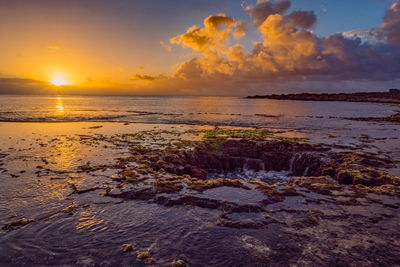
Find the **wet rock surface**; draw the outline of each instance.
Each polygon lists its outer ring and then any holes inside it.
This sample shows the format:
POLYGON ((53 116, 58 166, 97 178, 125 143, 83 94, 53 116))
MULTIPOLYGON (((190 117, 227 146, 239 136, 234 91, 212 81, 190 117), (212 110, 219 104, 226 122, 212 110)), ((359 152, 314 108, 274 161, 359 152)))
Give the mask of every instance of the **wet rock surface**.
POLYGON ((361 121, 365 121, 382 122, 387 122, 396 123, 400 123, 400 113, 395 113, 395 114, 385 117, 363 117, 345 118, 349 120, 361 121))
POLYGON ((7 169, 19 170, 16 166, 24 167, 20 177, 3 176, 4 193, 1 199, 1 222, 3 226, 0 232, 1 263, 9 265, 53 265, 72 264, 80 266, 101 265, 144 265, 148 264, 181 266, 202 265, 242 265, 255 266, 300 264, 337 265, 393 265, 400 264, 400 235, 397 230, 400 225, 400 179, 386 172, 398 163, 389 157, 361 151, 339 151, 333 146, 321 144, 310 144, 301 139, 282 138, 267 130, 253 130, 212 128, 207 130, 151 131, 111 136, 99 134, 60 137, 49 140, 37 140, 37 144, 44 144, 51 153, 43 154, 44 147, 40 145, 31 150, 7 153, 2 159, 7 169), (72 147, 79 155, 68 155, 72 147), (59 152, 63 163, 57 164, 59 152))

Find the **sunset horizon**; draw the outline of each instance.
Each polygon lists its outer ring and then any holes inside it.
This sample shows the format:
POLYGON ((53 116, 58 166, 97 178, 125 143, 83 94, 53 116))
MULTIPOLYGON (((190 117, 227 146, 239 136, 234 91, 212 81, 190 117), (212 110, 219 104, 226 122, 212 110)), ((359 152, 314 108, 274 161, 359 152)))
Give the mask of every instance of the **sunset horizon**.
POLYGON ((0 47, 0 94, 50 94, 54 83, 48 82, 61 77, 65 94, 112 95, 224 95, 245 96, 249 94, 316 92, 324 93, 335 92, 376 91, 400 87, 398 75, 400 60, 398 32, 400 7, 397 1, 369 1, 340 5, 325 0, 319 5, 302 0, 258 1, 243 2, 225 1, 187 1, 183 4, 177 0, 169 5, 161 1, 142 2, 121 0, 113 2, 100 1, 95 4, 90 1, 39 1, 0 1, 0 35, 3 41, 0 47), (166 4, 181 16, 168 16, 161 11, 166 4), (369 74, 374 67, 374 75, 369 74))
POLYGON ((51 266, 105 267, 124 266, 228 266, 400 266, 400 0, 0 0, 0 267, 51 266))

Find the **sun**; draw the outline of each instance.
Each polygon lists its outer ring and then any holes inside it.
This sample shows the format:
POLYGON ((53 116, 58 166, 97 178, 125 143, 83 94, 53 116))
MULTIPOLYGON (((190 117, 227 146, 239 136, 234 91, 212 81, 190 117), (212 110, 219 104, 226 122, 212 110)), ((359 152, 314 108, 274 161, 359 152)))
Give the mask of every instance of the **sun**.
POLYGON ((51 80, 49 80, 49 82, 56 86, 60 86, 65 85, 68 83, 62 78, 59 77, 55 78, 51 80))
POLYGON ((51 83, 55 86, 60 86, 67 85, 68 83, 66 79, 65 80, 65 75, 58 73, 56 73, 52 75, 50 80, 47 81, 51 83))

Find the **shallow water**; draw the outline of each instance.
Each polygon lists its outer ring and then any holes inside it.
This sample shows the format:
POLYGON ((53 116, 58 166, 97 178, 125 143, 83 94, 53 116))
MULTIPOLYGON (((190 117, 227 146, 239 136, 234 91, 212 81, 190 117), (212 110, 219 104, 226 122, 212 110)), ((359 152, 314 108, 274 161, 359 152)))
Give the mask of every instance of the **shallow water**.
MULTIPOLYGON (((220 204, 219 209, 187 205, 168 206, 155 203, 154 199, 142 200, 125 198, 118 194, 104 195, 105 187, 114 185, 112 178, 117 170, 110 169, 88 173, 78 171, 78 167, 89 161, 94 165, 111 164, 118 158, 128 155, 128 147, 113 147, 79 138, 85 135, 95 136, 99 134, 110 135, 144 131, 183 130, 214 128, 187 124, 260 126, 271 127, 278 136, 305 138, 311 143, 325 143, 335 145, 337 150, 365 151, 400 160, 399 124, 352 121, 329 117, 341 117, 388 116, 397 110, 397 106, 384 104, 251 100, 235 98, 93 97, 38 97, 0 96, 0 163, 0 225, 22 218, 33 219, 33 222, 12 231, 0 230, 0 265, 15 266, 37 265, 118 266, 146 265, 145 261, 137 259, 138 252, 148 252, 157 265, 169 266, 173 260, 181 259, 193 266, 211 265, 216 266, 253 266, 301 264, 327 265, 356 263, 370 265, 377 261, 383 265, 394 264, 400 254, 399 229, 398 197, 372 196, 381 202, 360 199, 356 205, 348 203, 356 197, 350 192, 337 192, 338 197, 303 191, 301 196, 288 196, 281 202, 272 203, 268 196, 259 191, 228 187, 220 187, 199 192, 185 191, 180 193, 201 200, 208 200, 220 204), (100 189, 80 194, 72 194, 72 185, 82 189, 97 187, 100 189), (226 203, 246 208, 233 211, 223 209, 226 203), (132 244, 133 252, 123 252, 123 244, 132 244), (61 121, 65 123, 28 122, 28 121, 61 121), (149 124, 135 123, 124 124, 130 122, 149 122, 149 124), (64 121, 99 121, 95 122, 68 122, 64 121)), ((229 177, 245 180, 258 179, 271 183, 288 180, 288 172, 274 172, 254 171, 243 166, 243 170, 231 173, 210 173, 210 178, 229 177)), ((183 196, 178 194, 159 194, 170 199, 177 199, 183 196)), ((394 175, 400 175, 399 167, 387 170, 394 175)), ((116 192, 129 192, 132 188, 127 185, 116 192)))
MULTIPOLYGON (((103 189, 80 194, 71 194, 71 183, 80 188, 102 187, 110 183, 114 170, 101 171, 88 174, 77 172, 77 167, 87 161, 97 164, 104 164, 127 154, 124 148, 116 149, 78 142, 75 134, 64 135, 54 134, 64 131, 60 129, 44 131, 47 127, 36 127, 34 135, 27 135, 29 125, 25 124, 24 140, 14 136, 11 140, 2 136, 7 145, 18 144, 12 148, 6 148, 1 168, 8 171, 1 173, 0 202, 0 225, 21 218, 33 219, 35 221, 13 231, 0 230, 0 264, 11 266, 72 264, 78 266, 142 266, 146 263, 135 258, 138 252, 148 251, 157 265, 170 265, 173 260, 182 260, 193 265, 231 265, 261 265, 269 261, 267 252, 271 250, 269 246, 275 246, 281 241, 271 233, 280 228, 277 224, 270 229, 238 229, 226 227, 218 224, 221 210, 188 206, 167 207, 141 200, 133 200, 104 196, 103 189), (128 243, 133 246, 133 252, 123 252, 123 245, 128 243)), ((203 193, 191 194, 201 199, 235 202, 239 205, 256 205, 265 197, 262 193, 236 188, 225 187, 208 190, 203 193)), ((265 219, 260 213, 231 214, 233 220, 245 223, 252 223, 265 219)), ((89 125, 78 125, 84 128, 76 127, 74 133, 86 132, 89 125)), ((152 125, 142 125, 140 129, 152 128, 152 125)), ((19 125, 13 123, 11 128, 19 125)), ((281 261, 288 262, 288 258, 281 261)))
POLYGON ((167 123, 246 126, 319 129, 323 128, 351 127, 354 122, 338 119, 342 117, 364 117, 375 116, 380 117, 392 115, 400 109, 398 105, 370 103, 326 102, 287 101, 259 99, 247 99, 235 97, 159 97, 81 96, 0 96, 0 121, 51 121, 115 121, 153 123, 167 123))

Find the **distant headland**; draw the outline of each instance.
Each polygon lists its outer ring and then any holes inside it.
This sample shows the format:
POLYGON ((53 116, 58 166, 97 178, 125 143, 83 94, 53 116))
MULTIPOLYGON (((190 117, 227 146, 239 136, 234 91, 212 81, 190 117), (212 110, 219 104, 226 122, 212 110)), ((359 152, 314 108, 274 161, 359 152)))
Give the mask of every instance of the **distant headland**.
POLYGON ((318 94, 310 93, 286 94, 256 95, 252 96, 248 96, 245 98, 254 99, 265 99, 288 100, 316 101, 335 101, 358 102, 367 102, 390 103, 396 103, 400 104, 400 89, 391 89, 386 92, 368 92, 346 93, 331 93, 333 94, 323 93, 318 94))

